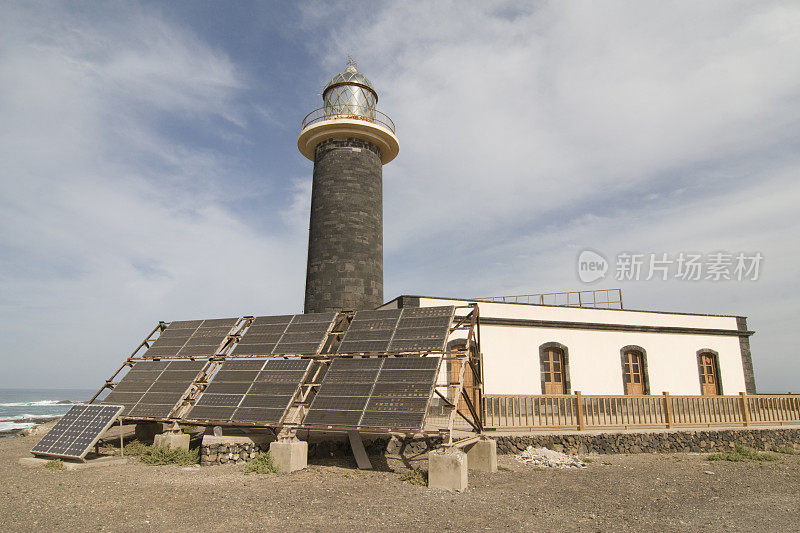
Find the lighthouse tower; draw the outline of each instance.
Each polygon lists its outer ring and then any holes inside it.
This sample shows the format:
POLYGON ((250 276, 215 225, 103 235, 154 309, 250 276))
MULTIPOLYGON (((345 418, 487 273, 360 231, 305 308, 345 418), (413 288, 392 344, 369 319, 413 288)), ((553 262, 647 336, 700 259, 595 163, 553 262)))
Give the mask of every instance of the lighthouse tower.
POLYGON ((400 150, 393 122, 376 108, 378 96, 370 81, 358 71, 351 59, 346 69, 333 77, 323 90, 323 106, 305 117, 298 140, 298 150, 314 164, 304 313, 331 311, 371 309, 383 304, 382 180, 382 166, 395 158, 400 150))

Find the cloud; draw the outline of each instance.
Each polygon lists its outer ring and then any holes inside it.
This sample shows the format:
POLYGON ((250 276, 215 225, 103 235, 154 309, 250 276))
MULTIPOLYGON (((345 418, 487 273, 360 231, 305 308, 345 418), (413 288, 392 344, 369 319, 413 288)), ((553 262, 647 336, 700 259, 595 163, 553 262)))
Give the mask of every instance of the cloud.
POLYGON ((538 3, 512 2, 376 2, 353 18, 352 3, 307 2, 299 5, 300 19, 269 10, 269 31, 253 32, 268 47, 298 54, 281 59, 281 75, 243 56, 234 36, 203 34, 190 16, 166 17, 159 8, 127 4, 83 10, 64 4, 4 3, 0 10, 4 25, 0 38, 0 181, 0 324, 9 365, 0 386, 50 383, 97 384, 158 320, 299 310, 303 292, 310 170, 275 117, 302 116, 318 87, 289 87, 288 83, 313 78, 297 44, 319 60, 319 81, 340 70, 349 53, 380 91, 380 108, 395 120, 401 145, 400 157, 384 168, 386 296, 415 293, 468 296, 580 289, 573 265, 579 251, 589 247, 611 258, 618 252, 761 251, 765 257, 762 279, 753 283, 638 282, 624 284, 627 307, 749 315, 758 384, 762 389, 791 390, 800 374, 791 334, 800 306, 795 266, 800 259, 792 232, 798 227, 796 128, 800 114, 800 65, 796 60, 800 9, 792 3, 538 3))
POLYGON ((750 315, 758 384, 769 389, 787 390, 800 375, 800 365, 790 357, 794 343, 790 330, 776 325, 799 319, 800 296, 794 270, 800 259, 791 233, 798 227, 796 127, 800 114, 800 64, 793 60, 799 45, 800 8, 790 2, 740 3, 531 3, 391 2, 375 6, 366 20, 346 18, 347 4, 306 9, 305 24, 329 35, 314 44, 327 70, 341 69, 345 52, 353 54, 378 89, 381 109, 394 119, 401 145, 400 156, 384 169, 387 295, 418 293, 470 296, 579 289, 573 263, 581 249, 592 248, 611 256, 623 250, 676 253, 685 250, 762 251, 766 258, 762 280, 749 285, 701 283, 631 283, 624 286, 629 306, 649 309, 750 315))
POLYGON ((90 16, 57 4, 46 7, 5 5, 0 15, 5 22, 1 39, 0 74, 4 81, 0 94, 2 182, 0 213, 2 320, 6 369, 0 387, 47 383, 92 386, 99 384, 159 320, 298 311, 302 296, 304 240, 286 231, 261 234, 223 203, 230 185, 225 179, 235 161, 225 151, 226 137, 241 134, 245 120, 239 96, 247 81, 232 59, 191 33, 133 5, 117 6, 124 14, 99 9, 90 16), (169 130, 178 127, 216 137, 210 142, 169 130))

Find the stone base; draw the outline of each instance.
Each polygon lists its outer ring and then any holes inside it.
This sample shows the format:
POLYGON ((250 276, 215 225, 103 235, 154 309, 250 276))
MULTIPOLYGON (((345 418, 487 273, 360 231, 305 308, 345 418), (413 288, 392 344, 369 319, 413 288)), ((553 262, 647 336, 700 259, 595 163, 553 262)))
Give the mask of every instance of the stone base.
POLYGON ((466 447, 466 451, 468 459, 468 465, 469 469, 493 473, 497 471, 497 444, 495 440, 489 439, 485 439, 477 442, 466 447))
POLYGON ((182 433, 173 433, 172 432, 155 435, 153 444, 156 446, 161 446, 169 448, 182 449, 188 451, 190 443, 190 435, 182 433))
POLYGON ((275 465, 278 467, 281 473, 288 473, 306 468, 308 455, 308 443, 297 439, 285 441, 275 441, 270 443, 269 452, 275 465))
POLYGON ((272 439, 272 435, 230 436, 203 435, 201 447, 201 465, 209 465, 233 463, 240 464, 247 462, 255 458, 260 452, 268 450, 268 443, 272 439))
MULTIPOLYGON (((400 457, 409 462, 422 462, 426 460, 428 452, 438 449, 442 444, 442 439, 437 436, 405 436, 399 435, 389 436, 360 433, 366 453, 370 456, 389 457, 400 457)), ((340 458, 349 458, 352 453, 346 433, 329 433, 325 434, 313 433, 306 438, 309 445, 309 458, 315 459, 340 458)))
POLYGON ((145 422, 143 423, 137 423, 134 432, 136 440, 146 444, 152 444, 156 435, 163 433, 164 429, 163 424, 158 422, 145 422))
MULTIPOLYGON (((125 464, 129 461, 126 457, 114 456, 104 456, 85 460, 87 462, 71 462, 67 460, 62 460, 62 464, 66 470, 74 470, 97 467, 105 467, 125 464)), ((29 467, 42 467, 51 459, 35 457, 25 457, 18 460, 18 464, 29 467)))
POLYGON ((468 481, 468 459, 466 454, 459 450, 453 449, 454 450, 438 451, 429 452, 428 457, 429 464, 428 487, 433 488, 455 491, 463 491, 467 489, 468 481))

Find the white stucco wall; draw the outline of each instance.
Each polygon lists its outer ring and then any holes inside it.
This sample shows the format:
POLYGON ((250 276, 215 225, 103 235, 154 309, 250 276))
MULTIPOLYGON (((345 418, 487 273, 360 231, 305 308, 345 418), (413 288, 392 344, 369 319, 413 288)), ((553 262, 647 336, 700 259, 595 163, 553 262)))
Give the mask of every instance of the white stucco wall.
MULTIPOLYGON (((718 353, 723 394, 736 394, 746 389, 738 336, 724 335, 638 332, 498 325, 483 324, 481 328, 481 346, 484 357, 484 390, 486 394, 541 394, 539 347, 546 342, 557 342, 568 347, 571 392, 579 390, 586 394, 624 394, 620 352, 623 347, 633 345, 642 347, 646 353, 647 369, 651 394, 663 393, 695 395, 701 394, 697 362, 697 350, 710 349, 718 353)), ((593 323, 737 330, 736 317, 660 313, 492 303, 479 303, 482 317, 593 323)), ((461 305, 467 302, 422 297, 420 306, 461 305)))

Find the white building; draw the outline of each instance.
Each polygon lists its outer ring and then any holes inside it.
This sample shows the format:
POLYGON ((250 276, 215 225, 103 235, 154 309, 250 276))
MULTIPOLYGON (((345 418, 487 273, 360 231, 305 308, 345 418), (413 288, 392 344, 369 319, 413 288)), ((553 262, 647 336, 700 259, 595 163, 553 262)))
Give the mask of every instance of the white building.
POLYGON ((519 303, 505 303, 403 295, 386 303, 381 308, 463 305, 473 302, 479 304, 481 347, 483 355, 484 395, 505 395, 572 394, 576 391, 598 395, 647 394, 706 395, 756 393, 748 338, 753 332, 747 330, 745 317, 560 306, 519 303))

